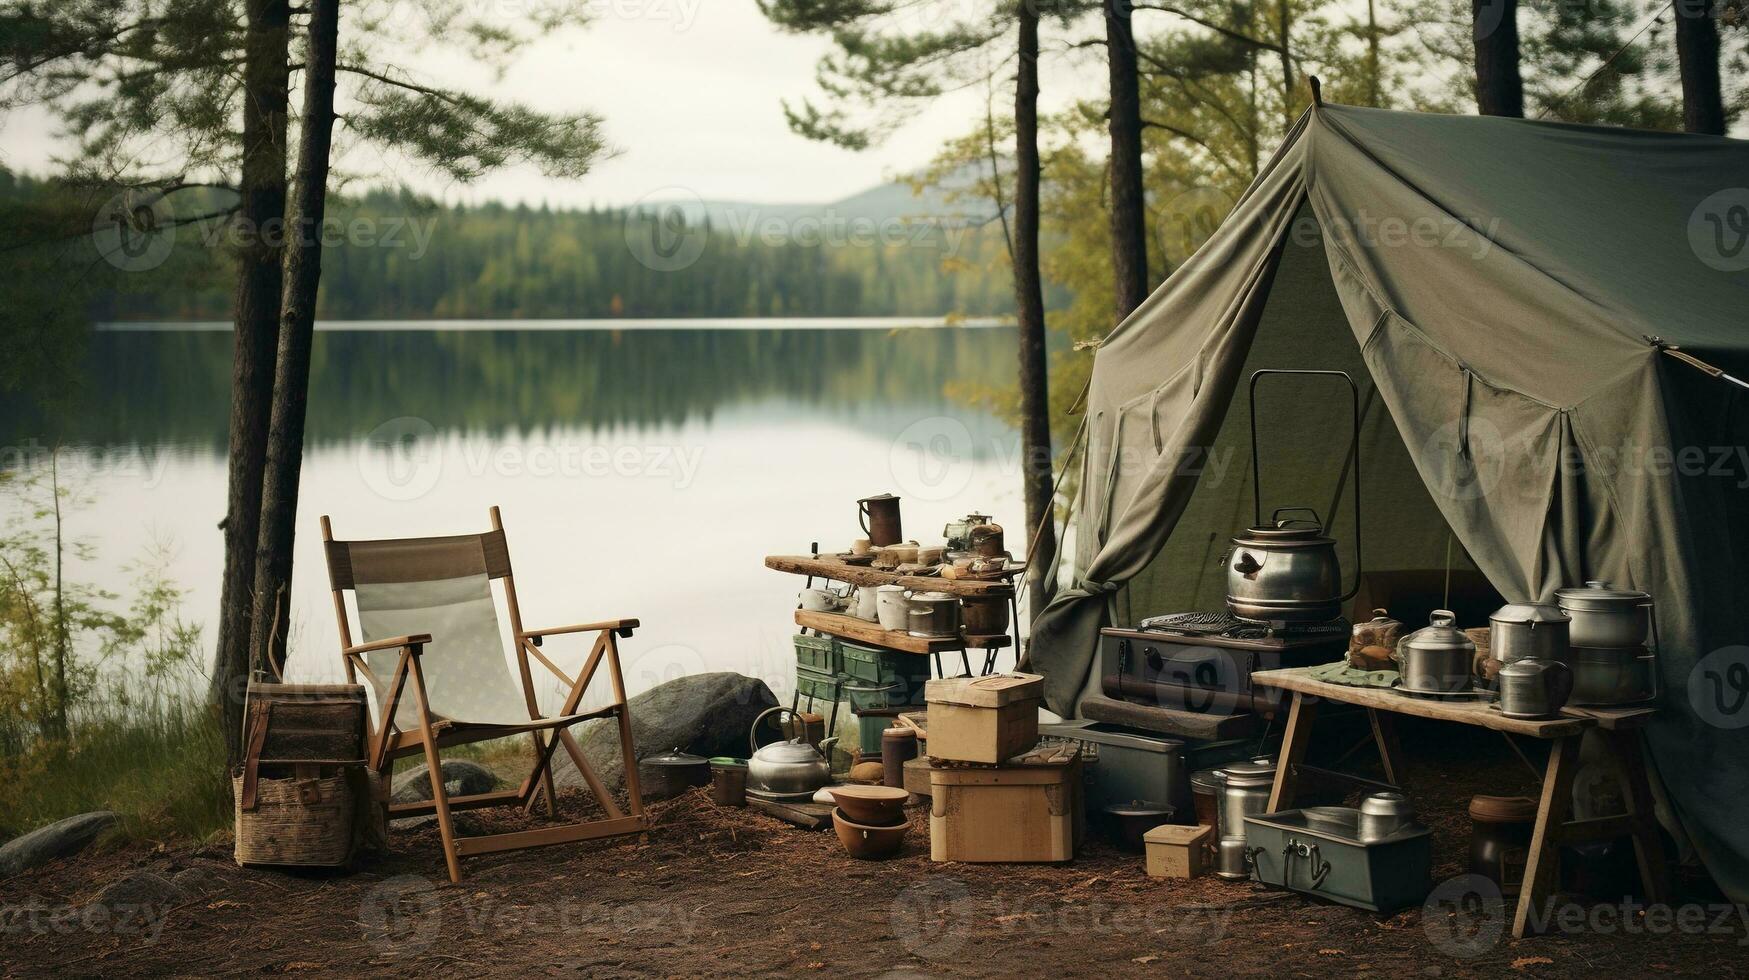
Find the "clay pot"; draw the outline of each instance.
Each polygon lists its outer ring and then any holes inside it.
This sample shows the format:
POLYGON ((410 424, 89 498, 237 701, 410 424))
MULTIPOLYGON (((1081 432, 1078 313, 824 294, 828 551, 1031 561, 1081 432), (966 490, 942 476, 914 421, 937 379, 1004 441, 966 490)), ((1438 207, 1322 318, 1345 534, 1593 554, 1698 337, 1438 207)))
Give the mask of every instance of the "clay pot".
POLYGON ((838 807, 850 819, 861 825, 884 827, 905 820, 902 809, 910 794, 901 787, 851 785, 828 788, 838 807))
POLYGON ((834 828, 841 842, 851 856, 859 859, 876 860, 888 858, 898 853, 910 828, 908 821, 885 827, 860 824, 850 820, 841 808, 834 808, 833 813, 834 828))

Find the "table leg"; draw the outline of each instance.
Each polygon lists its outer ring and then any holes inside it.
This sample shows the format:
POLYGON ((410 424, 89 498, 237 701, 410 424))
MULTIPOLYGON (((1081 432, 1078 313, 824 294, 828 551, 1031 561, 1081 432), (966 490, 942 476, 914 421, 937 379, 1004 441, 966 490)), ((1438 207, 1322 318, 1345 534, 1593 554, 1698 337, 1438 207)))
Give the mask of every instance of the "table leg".
POLYGON ((1388 712, 1369 708, 1368 713, 1373 739, 1376 743, 1384 772, 1385 781, 1401 790, 1405 788, 1405 771, 1402 751, 1395 727, 1394 717, 1388 712))
POLYGON ((1643 747, 1642 734, 1636 730, 1618 730, 1604 733, 1619 770, 1627 798, 1628 814, 1635 828, 1632 835, 1640 879, 1649 903, 1665 903, 1669 894, 1668 868, 1655 812, 1643 747))
POLYGON ((1529 929, 1531 913, 1557 889, 1558 881, 1560 832, 1571 811, 1572 784, 1579 761, 1580 735, 1571 735, 1554 740, 1544 773, 1542 790, 1528 853, 1524 876, 1514 918, 1513 937, 1522 939, 1529 929))
POLYGON ((1310 740, 1310 729, 1316 713, 1317 703, 1299 692, 1294 692, 1274 781, 1266 812, 1273 813, 1293 806, 1297 777, 1295 770, 1302 761, 1310 740))

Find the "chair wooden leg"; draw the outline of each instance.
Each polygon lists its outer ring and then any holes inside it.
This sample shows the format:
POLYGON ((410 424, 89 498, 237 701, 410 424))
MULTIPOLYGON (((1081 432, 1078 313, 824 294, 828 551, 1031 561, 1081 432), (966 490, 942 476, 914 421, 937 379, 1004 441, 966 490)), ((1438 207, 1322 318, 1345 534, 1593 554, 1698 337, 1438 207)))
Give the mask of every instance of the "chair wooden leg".
POLYGON ((1572 784, 1579 760, 1580 735, 1573 735, 1554 740, 1545 772, 1522 884, 1514 918, 1513 938, 1523 938, 1530 928, 1533 911, 1555 891, 1558 881, 1560 835, 1571 808, 1572 784))
POLYGON ((441 765, 441 760, 431 723, 429 705, 421 671, 415 659, 412 668, 412 679, 419 712, 419 722, 424 741, 424 747, 433 796, 433 801, 449 875, 451 883, 460 883, 461 875, 454 831, 441 765))
POLYGON ((540 783, 540 795, 531 794, 526 809, 531 814, 536 801, 543 798, 549 818, 557 818, 556 793, 549 766, 541 765, 542 760, 548 757, 539 732, 530 732, 535 764, 539 765, 540 783))
POLYGON ((1317 702, 1296 691, 1293 696, 1279 760, 1266 812, 1275 813, 1292 806, 1294 801, 1297 781, 1295 770, 1303 760, 1310 738, 1310 730, 1316 714, 1317 702))

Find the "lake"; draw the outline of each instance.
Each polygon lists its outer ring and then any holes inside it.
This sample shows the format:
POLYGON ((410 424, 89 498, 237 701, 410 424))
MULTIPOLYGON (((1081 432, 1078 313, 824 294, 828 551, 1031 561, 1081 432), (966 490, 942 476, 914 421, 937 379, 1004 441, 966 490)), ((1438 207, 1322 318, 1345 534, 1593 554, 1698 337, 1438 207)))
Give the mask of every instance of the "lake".
MULTIPOLYGON (((804 580, 764 569, 765 554, 844 548, 859 535, 855 499, 884 491, 901 495, 907 536, 937 542, 944 523, 972 511, 991 513, 1014 532, 1023 522, 1016 433, 1010 424, 971 404, 968 392, 1009 382, 1016 362, 1013 330, 993 325, 906 326, 907 321, 611 321, 325 324, 315 342, 293 587, 290 674, 302 681, 343 677, 320 543, 319 515, 331 515, 337 537, 395 537, 485 530, 491 504, 502 507, 525 622, 530 628, 622 616, 641 618, 644 627, 621 647, 631 694, 682 674, 728 669, 763 678, 786 702, 793 684, 792 611, 804 580)), ((68 513, 68 533, 96 549, 68 572, 128 599, 132 563, 166 547, 169 575, 188 592, 184 614, 203 624, 211 651, 221 568, 231 338, 223 324, 121 325, 95 333, 71 412, 7 411, 5 468, 41 466, 46 448, 60 441, 62 474, 80 502, 68 513)), ((586 651, 552 644, 574 666, 586 651)))

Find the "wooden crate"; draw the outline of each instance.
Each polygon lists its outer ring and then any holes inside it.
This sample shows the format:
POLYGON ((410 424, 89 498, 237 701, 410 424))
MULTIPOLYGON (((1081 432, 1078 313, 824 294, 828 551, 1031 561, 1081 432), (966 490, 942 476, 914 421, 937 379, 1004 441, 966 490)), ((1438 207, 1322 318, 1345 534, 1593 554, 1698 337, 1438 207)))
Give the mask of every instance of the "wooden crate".
POLYGON ((1042 697, 1043 676, 1028 674, 1010 674, 968 678, 937 679, 927 682, 927 752, 932 759, 996 765, 1033 748, 1038 742, 1038 710, 1042 697))
POLYGON ((998 767, 960 768, 931 768, 931 858, 935 861, 992 862, 1060 862, 1072 860, 1083 833, 1083 798, 1081 762, 1077 746, 1052 746, 998 767))
POLYGON ((1180 825, 1168 824, 1149 829, 1144 836, 1146 855, 1146 873, 1151 877, 1194 878, 1203 873, 1206 867, 1207 849, 1214 828, 1207 825, 1180 825))
POLYGON ((249 686, 246 709, 252 739, 259 733, 260 745, 249 753, 261 763, 309 763, 348 764, 365 762, 367 703, 363 686, 348 684, 280 684, 258 683, 249 686), (255 726, 265 729, 257 734, 255 726))

